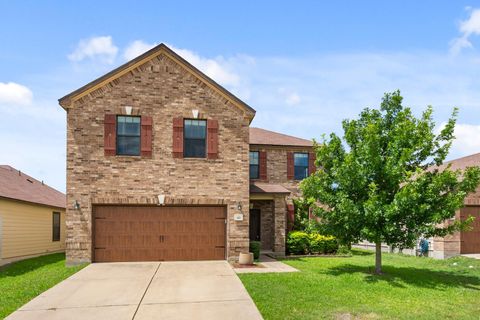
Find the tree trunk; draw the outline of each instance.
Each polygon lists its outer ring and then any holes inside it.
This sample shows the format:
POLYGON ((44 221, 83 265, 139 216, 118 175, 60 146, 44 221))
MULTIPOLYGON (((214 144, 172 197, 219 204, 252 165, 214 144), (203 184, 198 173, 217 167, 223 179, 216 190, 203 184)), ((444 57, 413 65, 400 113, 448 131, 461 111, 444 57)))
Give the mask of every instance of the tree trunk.
POLYGON ((382 255, 381 248, 381 243, 382 242, 378 241, 376 242, 376 246, 375 265, 375 274, 382 274, 382 268, 381 253, 382 255))

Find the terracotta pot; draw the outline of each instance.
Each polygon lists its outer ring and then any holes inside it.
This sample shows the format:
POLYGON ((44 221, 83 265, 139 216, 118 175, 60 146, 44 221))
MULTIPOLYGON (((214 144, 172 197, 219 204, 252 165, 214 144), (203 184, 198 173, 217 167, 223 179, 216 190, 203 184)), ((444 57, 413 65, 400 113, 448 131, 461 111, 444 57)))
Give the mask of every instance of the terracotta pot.
POLYGON ((253 262, 254 258, 253 253, 247 252, 249 253, 243 252, 239 254, 239 264, 244 265, 249 265, 253 264, 253 262))

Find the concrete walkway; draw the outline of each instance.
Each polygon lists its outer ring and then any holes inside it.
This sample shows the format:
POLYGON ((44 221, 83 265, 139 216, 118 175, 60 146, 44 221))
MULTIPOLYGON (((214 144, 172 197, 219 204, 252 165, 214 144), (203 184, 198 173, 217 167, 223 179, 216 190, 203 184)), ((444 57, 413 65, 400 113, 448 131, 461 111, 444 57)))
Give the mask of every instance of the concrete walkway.
POLYGON ((478 254, 462 254, 462 256, 475 259, 480 259, 480 253, 478 254))
POLYGON ((298 270, 284 263, 270 257, 264 254, 261 254, 259 263, 254 267, 242 267, 234 268, 235 272, 239 274, 244 273, 277 273, 294 272, 298 272, 298 270))
POLYGON ((104 263, 92 264, 34 299, 9 316, 8 320, 25 319, 114 319, 118 320, 129 319, 262 319, 261 315, 239 279, 226 261, 204 261, 200 262, 173 262, 115 263, 104 263))

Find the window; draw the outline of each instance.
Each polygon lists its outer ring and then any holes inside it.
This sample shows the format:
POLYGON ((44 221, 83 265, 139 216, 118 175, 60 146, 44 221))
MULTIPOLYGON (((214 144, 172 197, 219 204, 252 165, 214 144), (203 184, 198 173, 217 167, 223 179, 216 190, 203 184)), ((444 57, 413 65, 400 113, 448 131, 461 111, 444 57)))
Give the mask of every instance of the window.
POLYGON ((116 139, 117 143, 116 152, 117 155, 125 155, 136 156, 140 155, 140 130, 141 124, 140 117, 128 116, 117 116, 117 135, 116 139))
POLYGON ((301 180, 307 177, 308 175, 308 153, 294 153, 294 176, 295 180, 301 180))
POLYGON ((60 213, 58 212, 53 212, 52 225, 52 241, 60 241, 60 213))
POLYGON ((250 170, 250 179, 258 179, 259 177, 259 152, 257 151, 252 151, 254 152, 250 152, 249 156, 250 170))
POLYGON ((205 158, 206 154, 206 120, 196 120, 184 119, 184 157, 199 158, 205 158))

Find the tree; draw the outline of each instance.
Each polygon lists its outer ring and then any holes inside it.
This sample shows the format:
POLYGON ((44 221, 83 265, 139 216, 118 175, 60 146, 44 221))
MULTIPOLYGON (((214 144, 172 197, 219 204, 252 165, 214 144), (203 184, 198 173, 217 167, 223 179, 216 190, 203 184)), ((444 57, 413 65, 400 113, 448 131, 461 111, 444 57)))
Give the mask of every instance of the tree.
POLYGON ((375 273, 381 274, 381 243, 402 248, 414 247, 418 237, 443 236, 467 228, 473 218, 444 225, 443 221, 454 217, 456 210, 462 207, 465 197, 476 189, 480 180, 480 168, 476 167, 468 168, 462 172, 450 170, 448 165, 445 169, 439 169, 448 153, 454 137, 454 130, 458 110, 454 108, 451 117, 439 134, 435 134, 435 124, 432 118, 432 108, 428 107, 419 119, 414 116, 410 108, 402 106, 402 98, 399 91, 385 95, 379 109, 364 108, 357 120, 343 120, 344 138, 340 139, 334 132, 320 144, 315 143, 317 171, 301 183, 301 188, 305 197, 309 198, 317 203, 313 211, 321 220, 328 232, 337 237, 345 246, 365 239, 376 244, 375 273))

